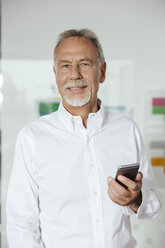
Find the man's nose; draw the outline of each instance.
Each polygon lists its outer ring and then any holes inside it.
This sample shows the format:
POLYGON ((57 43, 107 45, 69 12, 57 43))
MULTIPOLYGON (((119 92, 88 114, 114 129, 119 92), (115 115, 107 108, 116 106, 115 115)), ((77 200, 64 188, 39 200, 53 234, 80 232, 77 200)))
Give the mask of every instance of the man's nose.
POLYGON ((73 65, 75 66, 72 66, 70 78, 71 80, 82 79, 82 75, 80 69, 77 65, 73 65))

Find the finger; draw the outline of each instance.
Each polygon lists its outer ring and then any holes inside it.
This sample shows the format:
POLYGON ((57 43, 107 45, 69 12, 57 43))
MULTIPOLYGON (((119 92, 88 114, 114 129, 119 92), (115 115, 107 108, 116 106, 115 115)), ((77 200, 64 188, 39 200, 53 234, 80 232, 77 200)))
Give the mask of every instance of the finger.
POLYGON ((135 181, 137 181, 137 182, 142 180, 143 176, 142 172, 138 172, 136 176, 135 181))
POLYGON ((119 201, 123 201, 123 199, 127 198, 129 195, 129 193, 127 189, 122 186, 117 182, 115 182, 117 181, 113 179, 113 180, 109 186, 109 188, 108 192, 111 197, 112 200, 118 199, 119 201))
MULTIPOLYGON (((124 206, 128 204, 128 203, 132 201, 138 192, 139 191, 135 191, 128 189, 127 189, 122 186, 112 178, 110 178, 110 183, 108 185, 108 194, 111 200, 115 203, 119 205, 124 206)), ((139 183, 135 183, 136 185, 139 183)), ((140 191, 140 188, 139 189, 140 191)))
POLYGON ((139 182, 133 182, 131 186, 130 185, 129 190, 136 192, 140 191, 142 186, 142 182, 141 181, 139 182))
POLYGON ((119 185, 120 190, 121 189, 120 193, 119 191, 116 191, 116 189, 112 189, 109 195, 112 201, 117 204, 119 205, 123 205, 123 206, 127 204, 127 203, 131 201, 131 199, 130 199, 128 191, 126 189, 119 185))
POLYGON ((112 201, 116 202, 117 197, 116 193, 116 189, 115 191, 114 186, 113 178, 109 177, 107 178, 108 190, 108 194, 112 201))
POLYGON ((121 204, 119 203, 123 201, 123 198, 118 192, 117 193, 115 189, 112 189, 108 191, 109 196, 112 201, 117 204, 121 204))
POLYGON ((111 181, 112 183, 113 178, 109 176, 108 178, 107 176, 107 183, 108 185, 111 181))
POLYGON ((117 179, 122 183, 128 187, 130 187, 133 181, 127 177, 122 175, 119 175, 117 179))
POLYGON ((129 190, 136 191, 137 191, 141 188, 142 182, 140 181, 136 181, 138 182, 133 181, 130 179, 124 176, 120 176, 122 175, 118 176, 118 180, 120 181, 127 186, 129 190))

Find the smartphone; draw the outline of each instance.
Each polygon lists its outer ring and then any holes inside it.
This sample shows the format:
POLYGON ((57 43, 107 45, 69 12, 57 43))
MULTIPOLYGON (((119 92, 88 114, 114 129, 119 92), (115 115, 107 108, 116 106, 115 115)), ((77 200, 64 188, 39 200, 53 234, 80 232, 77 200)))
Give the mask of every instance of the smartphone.
POLYGON ((117 178, 119 175, 122 175, 134 181, 135 179, 140 166, 140 164, 138 163, 133 163, 135 164, 122 165, 118 167, 115 179, 119 184, 126 188, 128 188, 127 186, 120 182, 117 178))

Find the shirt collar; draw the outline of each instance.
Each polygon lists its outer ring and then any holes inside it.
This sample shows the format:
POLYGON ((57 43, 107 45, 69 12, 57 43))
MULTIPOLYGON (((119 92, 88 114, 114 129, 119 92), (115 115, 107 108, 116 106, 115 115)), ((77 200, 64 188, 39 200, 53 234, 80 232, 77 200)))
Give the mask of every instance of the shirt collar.
POLYGON ((64 125, 65 127, 71 131, 74 131, 77 125, 81 128, 85 130, 89 131, 93 133, 101 129, 102 127, 105 114, 104 108, 102 103, 100 99, 98 99, 99 110, 95 113, 89 113, 87 121, 87 129, 83 126, 82 119, 80 116, 74 116, 65 109, 61 100, 57 113, 60 120, 64 125))

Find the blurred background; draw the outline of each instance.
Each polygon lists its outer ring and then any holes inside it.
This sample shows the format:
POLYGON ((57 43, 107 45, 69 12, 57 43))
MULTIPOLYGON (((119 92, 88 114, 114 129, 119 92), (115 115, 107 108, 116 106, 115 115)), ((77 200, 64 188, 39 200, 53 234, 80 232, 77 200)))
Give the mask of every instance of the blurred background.
MULTIPOLYGON (((0 149, 1 159, 0 187, 1 193, 1 202, 0 235, 2 248, 7 248, 5 225, 5 205, 7 189, 12 166, 16 137, 19 131, 25 124, 41 115, 56 110, 59 101, 59 97, 53 73, 53 50, 59 33, 67 29, 76 28, 88 28, 94 31, 98 36, 102 45, 107 63, 107 75, 105 83, 101 85, 99 95, 106 109, 121 112, 130 116, 135 120, 141 131, 152 166, 165 198, 165 98, 165 0, 59 0, 1 0, 1 19, 0 54, 1 58, 0 67, 0 123, 1 145, 0 149)), ((131 218, 133 234, 138 241, 140 248, 165 248, 165 209, 164 204, 161 211, 156 220, 141 221, 131 218)))

